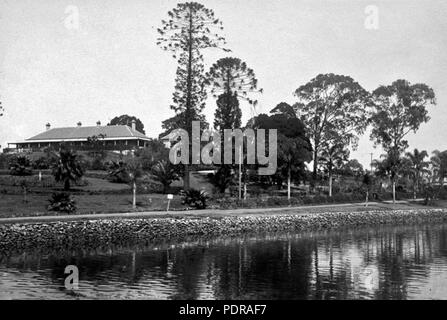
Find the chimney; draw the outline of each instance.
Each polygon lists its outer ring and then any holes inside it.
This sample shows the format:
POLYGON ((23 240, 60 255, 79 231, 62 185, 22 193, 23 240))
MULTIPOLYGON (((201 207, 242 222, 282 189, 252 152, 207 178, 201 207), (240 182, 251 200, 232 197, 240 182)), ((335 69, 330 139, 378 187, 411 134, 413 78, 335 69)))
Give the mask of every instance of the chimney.
POLYGON ((131 122, 131 126, 132 130, 136 131, 136 121, 134 118, 131 122))
POLYGON ((47 123, 46 125, 46 129, 47 131, 50 130, 51 126, 50 123, 47 123))
POLYGON ((101 121, 98 120, 96 123, 97 126, 101 126, 101 121))
POLYGON ((80 123, 79 121, 77 124, 77 127, 81 127, 82 125, 81 121, 80 123))

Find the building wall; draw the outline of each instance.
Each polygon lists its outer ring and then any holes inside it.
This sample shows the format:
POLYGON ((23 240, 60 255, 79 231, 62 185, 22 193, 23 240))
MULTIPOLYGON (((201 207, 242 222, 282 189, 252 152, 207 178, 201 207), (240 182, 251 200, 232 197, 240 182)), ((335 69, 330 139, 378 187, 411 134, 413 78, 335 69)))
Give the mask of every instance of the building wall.
MULTIPOLYGON (((66 144, 76 149, 81 150, 93 150, 97 149, 112 150, 118 150, 116 151, 125 150, 130 150, 135 148, 147 146, 147 142, 142 140, 109 140, 98 142, 97 146, 92 145, 88 145, 85 141, 66 142, 66 144)), ((32 142, 28 143, 18 144, 16 149, 22 150, 41 151, 49 147, 54 148, 59 148, 61 142, 41 143, 32 142)))

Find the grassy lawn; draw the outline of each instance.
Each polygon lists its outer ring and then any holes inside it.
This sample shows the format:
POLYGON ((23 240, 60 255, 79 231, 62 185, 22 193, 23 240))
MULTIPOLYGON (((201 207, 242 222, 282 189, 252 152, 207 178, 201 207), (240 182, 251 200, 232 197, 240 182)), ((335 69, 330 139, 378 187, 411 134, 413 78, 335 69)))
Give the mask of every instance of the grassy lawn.
MULTIPOLYGON (((133 197, 129 194, 93 195, 84 194, 76 195, 72 196, 76 202, 78 210, 75 214, 98 213, 125 212, 133 211, 131 203, 133 197)), ((57 214, 59 213, 47 211, 48 201, 49 196, 38 194, 29 194, 27 203, 23 202, 23 195, 0 195, 0 218, 5 217, 15 217, 32 216, 57 214)), ((154 194, 148 195, 146 194, 137 196, 137 211, 166 210, 167 204, 167 200, 165 195, 154 194)), ((170 208, 175 209, 183 208, 180 198, 177 196, 171 201, 170 208)))
MULTIPOLYGON (((167 207, 167 196, 162 194, 137 194, 137 209, 133 210, 131 205, 132 197, 129 186, 125 184, 113 183, 99 177, 84 177, 85 183, 73 186, 75 190, 72 194, 77 206, 77 214, 111 213, 141 211, 165 211, 167 207)), ((0 218, 48 215, 55 215, 59 213, 47 211, 48 200, 53 192, 61 190, 61 185, 56 184, 51 176, 44 176, 42 182, 35 176, 27 177, 30 191, 27 196, 27 202, 24 202, 23 192, 19 182, 22 177, 13 177, 5 175, 0 177, 0 218)), ((318 205, 312 206, 305 206, 301 209, 294 209, 294 213, 313 213, 335 211, 352 211, 359 212, 367 210, 384 210, 428 208, 416 203, 407 202, 393 205, 383 202, 370 205, 367 209, 361 204, 341 206, 328 204, 320 208, 318 205)), ((204 189, 211 194, 212 188, 204 174, 192 174, 191 179, 192 188, 204 189)), ((170 210, 181 210, 185 208, 181 203, 180 196, 175 195, 170 205, 170 210)), ((259 208, 255 211, 265 214, 270 214, 268 209, 259 208)), ((437 203, 437 207, 447 207, 447 201, 437 203)), ((203 212, 211 216, 221 214, 214 211, 203 212)), ((180 180, 174 184, 182 184, 180 180)), ((234 214, 241 214, 237 210, 234 214)), ((229 211, 229 215, 233 214, 229 211)), ((284 211, 287 211, 285 206, 284 211)))
MULTIPOLYGON (((16 177, 5 175, 0 177, 0 217, 18 217, 57 214, 56 212, 47 212, 48 200, 53 192, 57 191, 61 191, 62 186, 55 183, 52 176, 44 175, 42 181, 39 181, 37 176, 21 177, 16 177), (29 191, 27 195, 27 202, 24 202, 24 198, 22 188, 19 183, 24 180, 28 181, 29 191)), ((112 183, 105 179, 90 177, 84 178, 87 184, 73 185, 73 197, 76 202, 77 210, 76 214, 97 213, 124 212, 134 211, 131 204, 132 198, 129 185, 120 183, 112 183)), ((137 211, 166 210, 167 204, 167 199, 166 195, 160 194, 137 194, 137 211)), ((170 209, 175 209, 184 208, 179 197, 175 196, 170 205, 170 209)))

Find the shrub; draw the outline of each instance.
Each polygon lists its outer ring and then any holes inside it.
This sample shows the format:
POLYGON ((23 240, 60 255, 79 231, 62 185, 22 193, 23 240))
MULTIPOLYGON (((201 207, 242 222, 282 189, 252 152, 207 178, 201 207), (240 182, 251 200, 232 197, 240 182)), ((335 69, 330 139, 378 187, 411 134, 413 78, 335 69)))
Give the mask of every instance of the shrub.
POLYGON ((50 159, 46 157, 41 157, 39 158, 33 162, 33 167, 34 169, 43 170, 48 169, 51 167, 52 163, 51 159, 50 159))
POLYGON ((197 209, 205 209, 207 206, 207 201, 209 198, 208 194, 203 190, 189 189, 189 190, 181 192, 182 200, 182 204, 190 206, 197 209))
POLYGON ((137 185, 138 191, 140 193, 163 193, 164 188, 162 184, 160 182, 154 181, 153 181, 149 175, 144 175, 140 180, 137 185))
POLYGON ((48 206, 48 210, 51 211, 61 212, 68 213, 72 213, 76 211, 76 205, 70 194, 62 192, 63 193, 53 193, 51 198, 49 199, 50 205, 48 206))
POLYGON ((126 165, 124 161, 120 161, 116 162, 112 160, 108 167, 108 173, 109 171, 108 177, 110 182, 115 183, 129 183, 130 181, 129 175, 127 171, 126 165))
POLYGON ((99 158, 95 158, 91 163, 90 165, 90 169, 93 170, 99 171, 100 170, 106 170, 106 165, 105 167, 104 161, 99 158))
POLYGON ((152 175, 154 179, 163 185, 163 193, 167 193, 172 182, 179 180, 179 173, 177 167, 173 165, 168 161, 160 161, 152 167, 152 175))
POLYGON ((10 174, 16 176, 27 176, 32 175, 32 169, 30 168, 31 164, 29 159, 25 156, 18 156, 11 159, 10 166, 10 174))

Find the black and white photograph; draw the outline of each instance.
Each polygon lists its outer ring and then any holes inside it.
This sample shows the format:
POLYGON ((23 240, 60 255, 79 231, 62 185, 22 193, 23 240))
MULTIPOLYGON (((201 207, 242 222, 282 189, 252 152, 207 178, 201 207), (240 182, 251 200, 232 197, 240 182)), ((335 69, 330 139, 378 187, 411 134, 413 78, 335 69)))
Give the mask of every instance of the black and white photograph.
POLYGON ((167 303, 166 310, 174 319, 192 319, 273 316, 274 303, 303 300, 447 300, 447 2, 443 0, 93 0, 0 0, 0 300, 144 300, 167 303))

